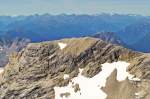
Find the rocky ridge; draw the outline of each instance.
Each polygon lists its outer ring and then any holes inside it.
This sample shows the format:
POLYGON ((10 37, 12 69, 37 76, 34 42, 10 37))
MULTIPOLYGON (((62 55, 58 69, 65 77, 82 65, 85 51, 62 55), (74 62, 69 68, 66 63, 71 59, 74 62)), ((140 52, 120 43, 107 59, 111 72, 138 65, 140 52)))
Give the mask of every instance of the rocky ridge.
POLYGON ((141 81, 137 82, 133 82, 126 79, 125 81, 119 82, 116 79, 116 72, 115 70, 107 80, 106 87, 102 89, 108 94, 107 99, 135 99, 136 97, 135 92, 140 92, 140 99, 150 99, 150 71, 149 73, 150 67, 150 55, 138 52, 135 52, 117 45, 110 44, 101 40, 93 38, 86 37, 84 38, 76 38, 59 40, 55 41, 36 43, 30 43, 28 46, 18 53, 13 53, 9 59, 9 63, 5 67, 4 72, 0 74, 0 99, 54 99, 55 95, 54 86, 63 86, 67 85, 72 78, 77 76, 79 72, 79 68, 83 68, 83 75, 90 78, 94 76, 101 71, 100 65, 104 63, 109 62, 109 63, 117 61, 125 61, 131 63, 127 70, 132 74, 141 79, 141 81), (68 46, 61 50, 58 43, 64 43, 68 46), (67 74, 70 76, 68 79, 64 79, 62 75, 67 74))

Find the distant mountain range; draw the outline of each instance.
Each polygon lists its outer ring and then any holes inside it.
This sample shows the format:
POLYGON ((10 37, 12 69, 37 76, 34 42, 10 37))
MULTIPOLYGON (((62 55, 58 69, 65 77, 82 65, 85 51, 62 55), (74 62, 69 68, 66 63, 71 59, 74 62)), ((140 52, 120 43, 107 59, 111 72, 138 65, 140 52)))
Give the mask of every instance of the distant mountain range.
POLYGON ((121 39, 122 40, 133 49, 136 50, 144 52, 150 52, 150 46, 149 48, 150 40, 150 19, 148 18, 146 19, 140 20, 135 23, 130 25, 126 27, 120 31, 117 32, 118 35, 121 39))
POLYGON ((145 35, 135 43, 131 45, 132 47, 132 49, 137 50, 138 48, 139 51, 146 52, 150 52, 150 32, 149 32, 145 35))
POLYGON ((91 37, 98 38, 109 43, 120 45, 124 45, 125 47, 125 44, 115 33, 111 32, 99 32, 95 34, 90 36, 91 37))
POLYGON ((122 39, 127 43, 129 44, 133 44, 139 40, 140 39, 144 37, 144 36, 149 34, 150 30, 150 19, 146 19, 138 21, 137 22, 130 25, 126 27, 125 28, 118 32, 118 34, 121 38, 122 39))
MULTIPOLYGON (((106 32, 104 33, 110 32, 117 33, 114 35, 119 36, 116 38, 118 38, 127 45, 130 46, 129 48, 139 51, 148 52, 150 52, 150 48, 146 46, 150 43, 150 41, 147 35, 149 35, 150 31, 150 17, 148 16, 132 15, 122 15, 116 14, 112 15, 103 13, 104 14, 96 15, 74 15, 76 14, 68 15, 64 14, 58 15, 52 15, 48 14, 38 15, 39 14, 28 16, 19 16, 15 17, 5 16, 0 16, 0 39, 1 39, 6 42, 15 40, 17 38, 22 39, 26 38, 31 40, 33 42, 37 42, 50 40, 54 40, 64 38, 78 37, 91 35, 95 35, 95 33, 102 32, 106 32)), ((112 36, 111 33, 110 36, 112 36)))
POLYGON ((8 40, 5 40, 0 37, 1 38, 0 41, 0 67, 1 67, 7 64, 10 53, 11 54, 14 52, 18 52, 19 51, 27 45, 30 41, 30 40, 25 38, 23 39, 24 38, 21 39, 17 38, 12 40, 6 39, 8 40))

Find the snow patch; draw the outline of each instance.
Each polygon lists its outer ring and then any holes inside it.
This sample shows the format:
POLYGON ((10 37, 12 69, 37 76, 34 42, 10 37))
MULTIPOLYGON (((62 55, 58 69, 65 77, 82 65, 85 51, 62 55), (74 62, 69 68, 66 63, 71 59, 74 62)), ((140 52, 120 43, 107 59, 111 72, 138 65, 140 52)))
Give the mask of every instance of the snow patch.
POLYGON ((126 71, 128 66, 131 64, 127 63, 124 63, 124 65, 119 64, 115 66, 117 67, 115 67, 117 70, 117 79, 118 81, 122 81, 126 79, 127 78, 132 81, 140 81, 140 79, 139 78, 135 78, 135 76, 130 74, 130 73, 126 71))
POLYGON ((97 85, 101 83, 98 81, 101 81, 96 78, 98 77, 99 79, 98 75, 92 78, 87 78, 81 75, 82 71, 82 69, 80 69, 80 72, 77 77, 73 78, 72 80, 73 81, 69 83, 68 86, 62 87, 54 87, 55 93, 55 99, 93 99, 91 98, 95 99, 99 98, 100 99, 106 99, 102 97, 104 97, 108 96, 99 88, 101 87, 97 87, 99 86, 97 85), (79 84, 79 86, 81 90, 75 93, 74 90, 73 86, 76 84, 79 84), (69 92, 70 94, 70 96, 68 97, 61 97, 60 95, 65 92, 69 92))
POLYGON ((68 77, 70 76, 66 74, 65 73, 63 78, 66 79, 70 78, 68 77))
POLYGON ((129 74, 128 79, 131 81, 133 81, 138 82, 142 80, 138 78, 137 78, 133 75, 129 74))
POLYGON ((67 45, 66 43, 58 43, 59 46, 61 50, 65 48, 67 45))
POLYGON ((126 70, 126 69, 129 65, 129 63, 119 61, 119 62, 110 63, 106 63, 102 64, 102 71, 98 73, 98 74, 91 78, 87 78, 82 75, 82 73, 83 69, 79 69, 79 73, 77 77, 73 78, 71 82, 66 86, 62 87, 54 87, 55 93, 55 99, 106 99, 107 95, 105 92, 103 92, 101 88, 104 87, 105 87, 106 81, 107 79, 116 68, 117 70, 117 80, 120 81, 125 80, 128 76, 128 78, 132 76, 133 79, 133 76, 129 74, 126 70), (75 93, 74 90, 73 86, 76 84, 79 84, 80 92, 79 91, 75 93), (65 92, 69 92, 70 94, 70 96, 68 97, 61 97, 60 95, 65 92))
POLYGON ((136 99, 140 99, 143 98, 143 94, 144 95, 142 92, 139 92, 135 93, 135 95, 136 99))
POLYGON ((135 93, 136 96, 140 95, 140 93, 135 93))

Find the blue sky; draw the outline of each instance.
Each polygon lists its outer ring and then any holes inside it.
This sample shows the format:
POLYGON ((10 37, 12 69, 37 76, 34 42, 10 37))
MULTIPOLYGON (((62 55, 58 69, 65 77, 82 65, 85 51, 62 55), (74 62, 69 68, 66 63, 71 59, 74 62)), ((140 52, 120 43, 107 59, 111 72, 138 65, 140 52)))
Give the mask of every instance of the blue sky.
POLYGON ((56 14, 65 13, 70 14, 74 13, 77 14, 98 14, 103 12, 108 13, 112 13, 131 14, 135 14, 150 15, 150 0, 0 0, 0 15, 28 15, 37 13, 41 14, 45 13, 56 14))

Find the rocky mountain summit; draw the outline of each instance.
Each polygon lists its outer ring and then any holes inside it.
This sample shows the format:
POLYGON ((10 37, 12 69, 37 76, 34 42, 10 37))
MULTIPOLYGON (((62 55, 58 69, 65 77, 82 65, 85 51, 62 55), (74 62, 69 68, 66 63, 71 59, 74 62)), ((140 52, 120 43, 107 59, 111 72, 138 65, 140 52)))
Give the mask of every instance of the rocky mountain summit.
MULTIPOLYGON (((104 63, 111 63, 115 62, 122 61, 130 63, 127 69, 128 72, 140 80, 131 80, 127 78, 121 82, 117 80, 117 72, 116 68, 110 75, 107 79, 105 87, 99 88, 99 90, 102 89, 107 95, 106 99, 150 99, 150 55, 138 52, 135 52, 117 45, 110 44, 101 40, 93 38, 85 37, 83 38, 76 38, 53 41, 37 43, 31 43, 25 48, 21 51, 17 53, 13 53, 9 58, 9 63, 5 66, 4 71, 0 73, 0 99, 59 99, 56 96, 56 88, 68 86, 68 84, 72 82, 74 77, 75 79, 80 72, 85 77, 89 79, 94 77, 103 71, 104 63)), ((59 95, 63 98, 59 98, 62 99, 72 99, 68 97, 72 94, 69 92, 64 92, 59 95)), ((81 85, 77 83, 72 86, 75 92, 82 91, 81 85)), ((84 93, 80 93, 81 96, 84 93)))

